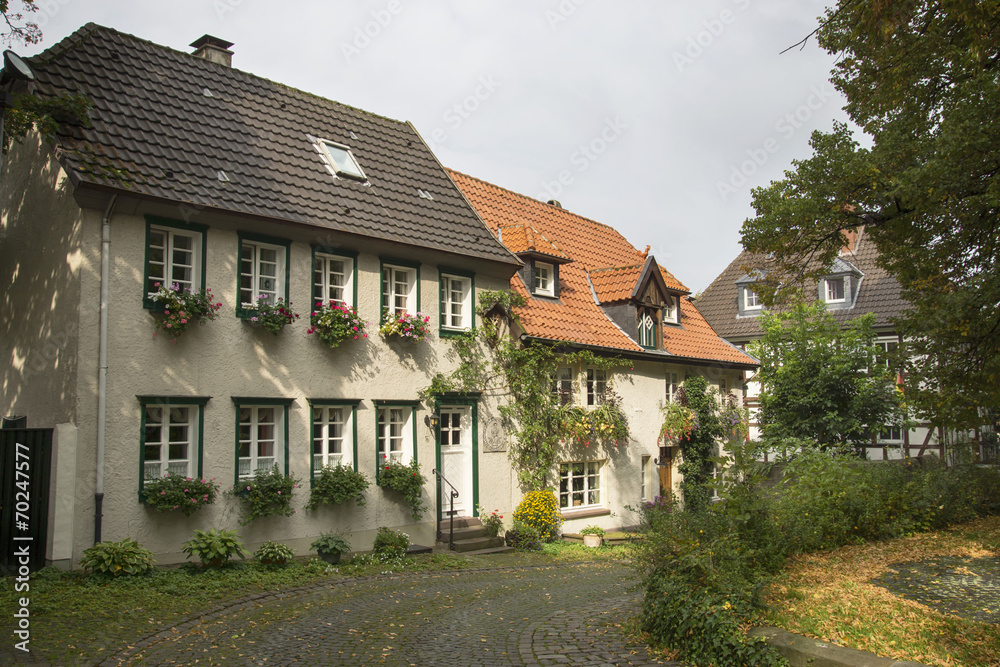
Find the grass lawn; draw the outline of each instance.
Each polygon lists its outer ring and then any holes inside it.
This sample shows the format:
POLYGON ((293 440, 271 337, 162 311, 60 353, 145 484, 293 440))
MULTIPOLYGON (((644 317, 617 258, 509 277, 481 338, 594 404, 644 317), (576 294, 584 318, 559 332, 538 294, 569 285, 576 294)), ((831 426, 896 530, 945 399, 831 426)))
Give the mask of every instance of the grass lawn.
MULTIPOLYGON (((579 561, 606 560, 625 560, 628 556, 628 546, 620 546, 591 549, 568 543, 545 544, 542 552, 466 556, 450 553, 425 554, 406 558, 403 565, 372 564, 363 558, 355 558, 336 566, 329 566, 317 559, 304 560, 285 567, 262 566, 253 561, 239 562, 219 570, 199 570, 190 566, 172 569, 158 568, 152 575, 109 580, 46 569, 32 576, 29 593, 15 592, 13 578, 5 577, 0 595, 0 613, 10 622, 19 597, 30 597, 31 654, 34 659, 57 664, 92 664, 151 634, 162 631, 212 608, 263 592, 285 590, 322 581, 369 576, 399 571, 426 572, 476 568, 542 566, 579 561)), ((0 663, 6 662, 13 653, 8 644, 0 648, 0 663)))
POLYGON ((804 555, 793 559, 767 592, 768 609, 759 624, 781 627, 800 634, 898 659, 948 667, 1000 665, 1000 625, 970 621, 936 611, 920 603, 898 597, 884 588, 868 582, 892 570, 892 564, 949 556, 975 558, 1000 556, 1000 517, 990 517, 951 529, 882 542, 848 546, 829 552, 804 555))

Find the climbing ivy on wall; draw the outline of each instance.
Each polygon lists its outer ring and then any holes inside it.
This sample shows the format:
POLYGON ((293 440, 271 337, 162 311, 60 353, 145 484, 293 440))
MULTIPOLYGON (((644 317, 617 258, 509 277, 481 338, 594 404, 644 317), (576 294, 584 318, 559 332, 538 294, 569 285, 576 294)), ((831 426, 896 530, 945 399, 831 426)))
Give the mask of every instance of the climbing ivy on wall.
MULTIPOLYGON (((588 350, 567 350, 565 345, 525 344, 504 332, 507 325, 518 322, 516 309, 526 304, 524 296, 508 291, 486 291, 480 294, 477 311, 484 323, 473 332, 451 339, 459 362, 458 368, 449 375, 436 374, 430 385, 420 393, 424 401, 445 393, 478 391, 498 397, 500 414, 513 433, 509 454, 523 488, 534 490, 546 488, 561 446, 576 435, 568 426, 573 422, 566 416, 573 406, 563 405, 558 392, 553 391, 553 379, 559 367, 585 365, 608 370, 610 395, 611 370, 626 363, 622 359, 601 357, 588 350)), ((617 424, 616 439, 621 440, 622 427, 627 434, 627 423, 617 424)))

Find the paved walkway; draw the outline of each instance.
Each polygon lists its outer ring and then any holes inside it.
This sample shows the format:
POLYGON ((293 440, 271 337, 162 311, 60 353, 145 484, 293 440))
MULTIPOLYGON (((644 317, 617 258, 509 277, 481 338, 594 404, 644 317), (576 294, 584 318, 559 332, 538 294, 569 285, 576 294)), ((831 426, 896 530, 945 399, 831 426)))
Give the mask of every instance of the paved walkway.
POLYGON ((574 565, 413 574, 326 583, 290 593, 264 596, 223 609, 146 640, 104 661, 103 665, 358 665, 443 666, 542 665, 631 666, 680 664, 659 661, 650 656, 645 645, 628 641, 621 625, 636 612, 641 597, 630 569, 610 562, 574 565))

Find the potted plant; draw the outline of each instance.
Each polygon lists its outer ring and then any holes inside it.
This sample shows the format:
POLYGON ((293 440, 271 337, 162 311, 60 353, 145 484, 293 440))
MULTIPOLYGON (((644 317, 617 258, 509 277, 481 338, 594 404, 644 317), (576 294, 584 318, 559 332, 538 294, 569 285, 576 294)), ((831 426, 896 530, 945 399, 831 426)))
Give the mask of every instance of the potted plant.
POLYGON ((306 334, 317 334, 320 339, 330 347, 335 349, 342 341, 369 337, 365 331, 368 323, 361 319, 354 308, 350 308, 331 300, 328 306, 317 301, 316 308, 311 312, 310 327, 306 334))
POLYGON ((383 323, 378 331, 384 338, 418 342, 426 339, 430 333, 429 323, 430 317, 418 312, 414 315, 405 312, 397 315, 390 315, 387 311, 383 311, 383 323))
POLYGON ((320 558, 326 562, 331 564, 335 564, 339 563, 343 554, 349 552, 351 548, 350 544, 342 537, 332 534, 323 534, 311 544, 310 548, 316 550, 320 558))
POLYGON ((244 304, 244 308, 248 308, 251 312, 247 320, 253 325, 262 327, 274 335, 278 335, 286 325, 294 323, 300 316, 291 310, 292 302, 286 302, 280 297, 273 301, 267 294, 260 296, 255 304, 244 304))
POLYGON ((604 528, 594 525, 586 527, 580 531, 585 546, 591 548, 596 548, 601 546, 605 532, 604 528))
POLYGON ((156 322, 156 326, 171 336, 170 342, 174 342, 193 324, 204 325, 206 322, 217 318, 217 312, 222 306, 221 302, 215 302, 210 289, 193 291, 189 288, 181 289, 176 283, 168 287, 158 282, 153 285, 159 289, 149 298, 158 305, 154 309, 155 314, 163 315, 156 322))

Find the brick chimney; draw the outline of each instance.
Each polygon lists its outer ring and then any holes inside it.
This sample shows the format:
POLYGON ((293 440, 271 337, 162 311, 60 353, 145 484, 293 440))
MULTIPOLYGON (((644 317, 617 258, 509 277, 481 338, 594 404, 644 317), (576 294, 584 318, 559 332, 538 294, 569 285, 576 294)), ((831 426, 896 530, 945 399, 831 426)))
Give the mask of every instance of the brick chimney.
POLYGON ((234 44, 207 34, 190 44, 191 47, 195 48, 194 55, 224 66, 231 67, 233 52, 228 49, 234 44))

